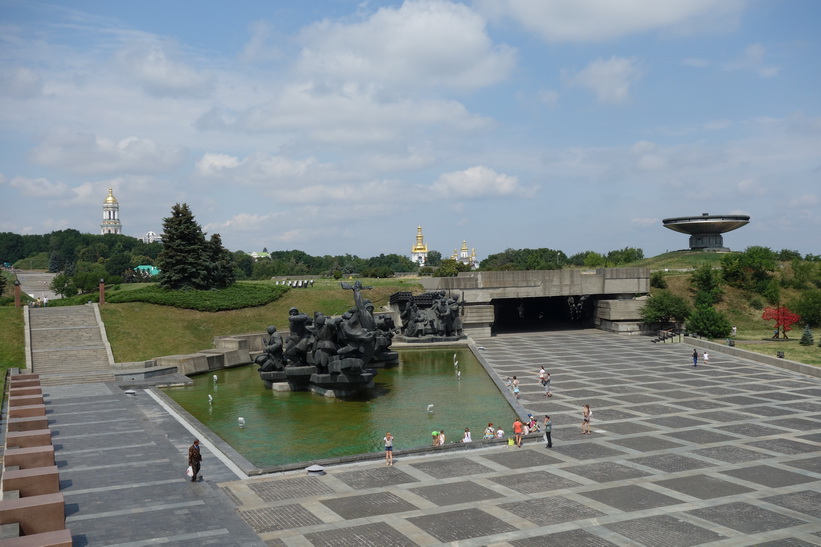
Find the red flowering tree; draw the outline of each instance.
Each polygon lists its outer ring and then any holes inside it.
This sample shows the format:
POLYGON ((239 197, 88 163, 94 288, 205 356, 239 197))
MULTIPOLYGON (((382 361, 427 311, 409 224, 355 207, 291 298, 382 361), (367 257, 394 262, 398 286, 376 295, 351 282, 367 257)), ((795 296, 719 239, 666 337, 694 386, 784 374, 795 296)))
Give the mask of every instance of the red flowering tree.
POLYGON ((801 320, 801 316, 792 312, 787 308, 782 306, 777 308, 765 308, 761 319, 768 320, 775 320, 775 333, 773 338, 779 338, 779 328, 783 333, 783 338, 787 338, 787 331, 792 330, 791 324, 792 325, 801 320))

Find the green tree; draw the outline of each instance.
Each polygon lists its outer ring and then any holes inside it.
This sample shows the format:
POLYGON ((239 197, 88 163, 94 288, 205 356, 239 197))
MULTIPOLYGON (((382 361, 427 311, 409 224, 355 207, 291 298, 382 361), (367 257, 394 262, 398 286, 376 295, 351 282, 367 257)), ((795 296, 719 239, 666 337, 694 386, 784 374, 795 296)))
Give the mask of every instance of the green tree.
POLYGON ((170 289, 209 289, 208 249, 203 231, 197 223, 188 205, 178 203, 173 206, 170 217, 164 218, 163 225, 163 249, 157 259, 157 267, 161 270, 159 286, 170 289))
POLYGON ((466 272, 471 270, 470 266, 463 264, 452 259, 445 259, 439 268, 437 268, 433 275, 435 277, 456 277, 459 272, 466 272))
POLYGON ((664 275, 662 271, 653 271, 650 276, 650 285, 652 288, 665 289, 667 288, 667 282, 664 275))
POLYGON ((72 278, 64 274, 57 274, 52 280, 50 287, 52 291, 64 297, 69 297, 77 294, 77 290, 73 283, 72 278))
POLYGON ((700 307, 693 312, 687 321, 687 326, 688 330, 709 338, 726 338, 732 332, 732 326, 727 318, 712 307, 700 307))
POLYGON ((247 279, 251 278, 253 273, 254 259, 248 254, 242 251, 236 251, 234 254, 234 261, 236 268, 238 278, 247 279))
POLYGON ((426 265, 432 267, 437 267, 441 264, 442 260, 442 256, 441 252, 434 250, 428 252, 426 265))
POLYGON ((811 327, 817 328, 821 327, 821 289, 806 290, 796 298, 791 301, 788 308, 800 316, 802 320, 811 327))
POLYGON ((617 266, 638 261, 644 258, 643 250, 641 249, 629 247, 625 247, 624 249, 608 251, 607 258, 607 262, 608 266, 617 266))
POLYGON ((105 268, 109 275, 123 275, 124 272, 131 269, 131 255, 125 252, 120 252, 111 255, 105 262, 105 268))
POLYGON ((685 299, 666 290, 662 290, 652 294, 640 311, 640 315, 643 322, 647 324, 666 323, 675 323, 677 327, 683 322, 687 320, 691 313, 690 307, 685 299))
POLYGON ((234 268, 234 263, 232 254, 222 246, 221 237, 219 234, 213 234, 207 244, 207 250, 208 268, 210 273, 209 288, 216 288, 221 289, 229 287, 234 283, 236 278, 234 268))
POLYGON ((724 292, 721 286, 721 273, 713 268, 708 264, 703 264, 693 272, 690 280, 691 288, 696 294, 696 305, 712 305, 721 301, 724 292))
POLYGON ((730 285, 741 289, 755 291, 761 293, 766 289, 766 283, 770 278, 772 273, 777 267, 777 255, 770 248, 758 246, 751 246, 741 253, 730 253, 724 256, 721 261, 724 280, 730 285))
POLYGON ((800 338, 799 344, 805 346, 812 346, 814 342, 812 331, 808 323, 804 328, 801 339, 800 338))
POLYGON ((48 268, 48 272, 53 273, 60 271, 60 266, 61 266, 59 258, 57 251, 52 251, 49 257, 48 268))
POLYGON ((7 283, 7 279, 5 275, 1 274, 0 275, 0 298, 4 294, 6 289, 7 283))

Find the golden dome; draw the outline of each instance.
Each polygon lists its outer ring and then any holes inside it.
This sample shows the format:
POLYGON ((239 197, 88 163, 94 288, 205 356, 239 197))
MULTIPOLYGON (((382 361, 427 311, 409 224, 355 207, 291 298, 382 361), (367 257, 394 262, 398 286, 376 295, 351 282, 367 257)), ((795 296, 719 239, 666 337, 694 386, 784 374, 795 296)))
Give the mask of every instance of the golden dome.
POLYGON ((106 204, 112 204, 117 203, 117 199, 113 196, 113 190, 111 186, 109 189, 108 195, 104 202, 106 204))
POLYGON ((428 249, 427 245, 423 241, 422 229, 420 225, 417 230, 416 242, 412 249, 412 253, 427 253, 428 249))

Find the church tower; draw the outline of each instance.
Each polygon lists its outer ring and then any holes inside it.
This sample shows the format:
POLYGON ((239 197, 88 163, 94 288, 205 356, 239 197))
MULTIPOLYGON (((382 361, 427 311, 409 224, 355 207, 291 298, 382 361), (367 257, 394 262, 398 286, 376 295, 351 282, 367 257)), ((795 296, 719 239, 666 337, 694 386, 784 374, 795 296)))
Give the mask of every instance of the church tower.
POLYGON ((427 245, 424 244, 422 230, 420 225, 417 230, 416 242, 413 246, 411 252, 411 260, 421 266, 425 265, 427 263, 428 249, 427 245))
POLYGON ((103 219, 101 223, 101 234, 110 234, 108 233, 118 234, 122 234, 122 225, 119 219, 119 205, 117 200, 113 195, 113 190, 110 186, 108 195, 103 204, 103 219))

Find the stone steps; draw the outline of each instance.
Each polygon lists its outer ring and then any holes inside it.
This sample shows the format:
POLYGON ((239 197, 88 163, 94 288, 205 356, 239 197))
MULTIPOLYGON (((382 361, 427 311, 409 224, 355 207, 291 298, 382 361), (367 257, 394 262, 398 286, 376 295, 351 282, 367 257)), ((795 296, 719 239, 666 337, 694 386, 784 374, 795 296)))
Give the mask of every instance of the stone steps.
POLYGON ((31 342, 31 355, 32 371, 40 376, 43 385, 61 385, 100 382, 111 382, 115 380, 111 365, 94 308, 88 305, 29 309, 29 323, 31 342))

